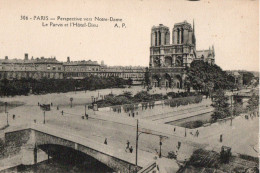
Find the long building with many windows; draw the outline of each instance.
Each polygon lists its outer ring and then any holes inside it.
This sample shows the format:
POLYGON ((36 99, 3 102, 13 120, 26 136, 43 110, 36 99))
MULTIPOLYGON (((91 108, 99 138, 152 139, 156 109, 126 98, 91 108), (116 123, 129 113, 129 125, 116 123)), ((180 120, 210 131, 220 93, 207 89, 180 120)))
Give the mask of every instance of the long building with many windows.
POLYGON ((55 57, 47 58, 42 57, 40 58, 33 58, 29 59, 27 54, 25 54, 24 59, 10 59, 6 56, 4 59, 0 59, 0 79, 7 79, 9 80, 27 78, 40 79, 44 78, 51 79, 83 79, 92 75, 96 75, 102 77, 116 76, 125 79, 132 79, 134 85, 139 85, 143 84, 144 79, 145 67, 136 67, 128 66, 130 67, 116 66, 107 66, 103 63, 99 65, 97 61, 90 61, 92 60, 84 61, 86 60, 78 61, 70 61, 70 57, 67 57, 67 62, 62 62, 58 61, 55 57))

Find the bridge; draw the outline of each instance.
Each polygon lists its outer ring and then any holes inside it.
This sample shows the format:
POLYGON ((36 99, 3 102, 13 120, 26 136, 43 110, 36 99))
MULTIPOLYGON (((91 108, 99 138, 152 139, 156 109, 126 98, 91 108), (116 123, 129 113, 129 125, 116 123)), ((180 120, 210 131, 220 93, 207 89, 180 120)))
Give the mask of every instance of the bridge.
MULTIPOLYGON (((29 158, 27 153, 26 153, 23 161, 27 164, 33 164, 40 160, 37 156, 37 150, 49 147, 65 147, 84 153, 106 165, 116 171, 125 172, 134 172, 136 168, 135 163, 136 155, 135 151, 136 129, 136 120, 134 119, 101 115, 97 115, 90 116, 88 120, 82 120, 79 115, 78 119, 65 116, 54 116, 55 112, 52 112, 51 116, 46 115, 46 125, 41 122, 21 124, 16 120, 11 120, 11 123, 17 123, 17 124, 6 129, 5 136, 6 146, 12 146, 16 148, 24 148, 30 151, 29 158), (133 153, 125 153, 126 141, 129 140, 134 149, 133 153), (104 138, 108 138, 108 144, 104 145, 104 138), (28 157, 30 161, 26 161, 28 157)), ((156 135, 143 134, 139 137, 137 169, 146 168, 148 163, 154 162, 154 157, 158 156, 160 139, 158 135, 169 137, 166 140, 162 141, 162 157, 167 157, 169 151, 176 151, 179 141, 181 145, 177 159, 182 160, 188 159, 195 148, 202 148, 209 145, 199 143, 199 140, 189 135, 189 129, 187 132, 187 136, 184 136, 187 130, 178 126, 174 132, 175 126, 150 122, 144 120, 140 120, 140 131, 149 133, 158 134, 156 135)), ((27 121, 31 122, 33 119, 28 117, 27 121)))
MULTIPOLYGON (((5 133, 5 141, 8 146, 13 146, 27 149, 32 151, 30 156, 26 155, 26 159, 31 158, 32 163, 24 163, 27 164, 37 164, 37 150, 46 147, 52 146, 56 146, 67 147, 80 152, 84 153, 89 156, 101 162, 116 171, 125 172, 136 172, 135 159, 135 153, 126 153, 123 149, 123 151, 116 150, 112 147, 108 145, 94 141, 88 138, 77 135, 77 133, 68 132, 64 129, 58 128, 50 125, 36 124, 29 124, 25 125, 11 129, 5 133)), ((139 157, 137 170, 139 170, 147 165, 153 159, 154 155, 143 151, 139 151, 139 157)), ((50 153, 47 152, 49 158, 50 153)))

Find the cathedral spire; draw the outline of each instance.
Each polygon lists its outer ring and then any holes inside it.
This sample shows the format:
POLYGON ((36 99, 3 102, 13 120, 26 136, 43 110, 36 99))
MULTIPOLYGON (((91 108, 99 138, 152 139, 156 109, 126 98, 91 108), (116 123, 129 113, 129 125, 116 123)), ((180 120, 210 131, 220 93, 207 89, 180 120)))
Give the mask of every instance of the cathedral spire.
POLYGON ((192 42, 196 48, 196 40, 195 33, 195 29, 194 18, 193 20, 193 29, 192 38, 192 42))
POLYGON ((215 57, 215 53, 214 46, 213 44, 212 47, 213 57, 215 57))

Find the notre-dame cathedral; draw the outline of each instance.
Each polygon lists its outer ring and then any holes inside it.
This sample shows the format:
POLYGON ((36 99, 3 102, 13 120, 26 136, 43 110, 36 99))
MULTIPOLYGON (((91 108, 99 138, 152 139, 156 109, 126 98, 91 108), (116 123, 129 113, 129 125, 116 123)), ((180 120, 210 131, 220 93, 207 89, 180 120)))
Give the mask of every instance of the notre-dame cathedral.
POLYGON ((185 67, 189 67, 192 61, 197 60, 202 60, 211 64, 214 64, 215 60, 215 56, 214 45, 207 50, 202 50, 200 51, 196 50, 196 42, 194 22, 192 28, 191 24, 186 21, 183 22, 174 24, 174 27, 172 31, 172 45, 170 42, 170 32, 169 27, 165 26, 162 23, 158 26, 153 26, 151 30, 151 36, 150 59, 149 67, 151 86, 157 87, 184 88, 183 84, 185 79, 185 67))

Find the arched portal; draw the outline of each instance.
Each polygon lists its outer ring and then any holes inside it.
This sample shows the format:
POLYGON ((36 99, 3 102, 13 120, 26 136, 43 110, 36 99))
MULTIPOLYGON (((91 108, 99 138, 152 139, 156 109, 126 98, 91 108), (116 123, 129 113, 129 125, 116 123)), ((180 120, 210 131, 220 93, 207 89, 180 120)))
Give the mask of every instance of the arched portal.
POLYGON ((182 81, 181 75, 175 75, 173 78, 172 84, 173 82, 173 87, 178 88, 182 88, 182 84, 183 86, 182 81))
POLYGON ((160 87, 160 77, 158 75, 154 75, 152 78, 152 83, 154 87, 160 87))
POLYGON ((172 86, 172 81, 171 77, 167 72, 165 75, 165 84, 166 88, 171 88, 172 86))

